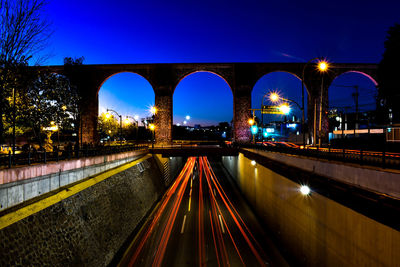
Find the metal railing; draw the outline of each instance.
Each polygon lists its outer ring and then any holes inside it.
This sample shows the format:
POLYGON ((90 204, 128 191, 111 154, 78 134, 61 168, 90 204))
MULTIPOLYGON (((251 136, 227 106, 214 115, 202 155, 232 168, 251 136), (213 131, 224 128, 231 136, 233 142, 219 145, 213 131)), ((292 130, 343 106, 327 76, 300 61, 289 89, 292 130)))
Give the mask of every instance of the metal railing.
POLYGON ((54 149, 56 150, 52 152, 40 151, 35 151, 29 150, 25 152, 13 155, 10 150, 8 154, 0 155, 0 167, 5 167, 10 168, 14 166, 28 165, 40 163, 46 163, 52 161, 52 162, 56 161, 57 162, 62 160, 77 159, 87 157, 106 155, 139 150, 148 149, 148 145, 124 145, 120 146, 109 146, 89 147, 89 146, 77 149, 70 148, 68 149, 60 150, 54 149))
POLYGON ((369 151, 360 149, 360 150, 340 148, 336 148, 326 147, 322 148, 314 147, 301 148, 291 147, 256 145, 253 144, 249 145, 241 145, 242 148, 250 148, 265 151, 274 152, 311 157, 319 159, 338 161, 363 165, 375 166, 385 168, 400 169, 400 153, 389 152, 369 151))

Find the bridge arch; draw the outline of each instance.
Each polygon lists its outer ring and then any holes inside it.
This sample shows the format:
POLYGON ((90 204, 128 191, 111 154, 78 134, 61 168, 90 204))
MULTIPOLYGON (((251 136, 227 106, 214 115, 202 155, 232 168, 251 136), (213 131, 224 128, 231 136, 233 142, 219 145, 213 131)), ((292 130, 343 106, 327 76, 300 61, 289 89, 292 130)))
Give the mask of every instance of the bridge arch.
MULTIPOLYGON (((35 67, 40 69, 44 68, 56 71, 65 72, 74 84, 78 87, 81 94, 83 104, 81 110, 84 128, 82 133, 84 142, 97 142, 96 131, 96 121, 98 109, 97 97, 100 86, 109 76, 124 71, 136 73, 142 76, 151 84, 155 94, 155 105, 160 104, 164 112, 155 120, 159 122, 159 129, 166 129, 164 132, 155 134, 167 143, 171 140, 170 130, 172 126, 172 94, 179 81, 189 74, 198 71, 207 71, 215 73, 224 78, 230 86, 234 96, 234 114, 235 140, 239 142, 247 142, 251 139, 247 121, 249 117, 249 110, 251 106, 251 93, 252 89, 259 79, 266 74, 276 71, 290 72, 300 78, 306 63, 170 63, 154 64, 114 64, 70 66, 57 66, 35 67)), ((324 87, 326 88, 334 76, 349 71, 363 72, 376 80, 377 64, 362 63, 332 63, 332 76, 324 77, 324 87)), ((313 100, 320 98, 321 80, 311 69, 307 68, 305 82, 308 95, 308 108, 308 115, 314 109, 313 100)), ((325 90, 324 99, 326 94, 325 90)))
POLYGON ((118 127, 110 127, 110 119, 106 119, 107 109, 113 110, 110 112, 115 119, 118 126, 120 122, 119 119, 113 111, 121 115, 123 132, 122 137, 128 140, 134 140, 147 139, 151 138, 151 134, 143 127, 136 128, 136 126, 145 126, 145 123, 150 115, 149 108, 154 105, 155 97, 154 89, 149 81, 140 74, 130 71, 120 71, 108 76, 101 84, 97 91, 98 107, 99 128, 99 138, 105 140, 110 137, 117 137, 121 134, 118 127))
MULTIPOLYGON (((202 127, 206 126, 217 125, 222 122, 231 123, 233 116, 233 91, 230 85, 223 76, 213 71, 196 70, 182 76, 179 83, 175 86, 173 95, 174 137, 179 139, 182 134, 186 114, 191 116, 190 120, 186 122, 188 126, 200 125, 202 127), (214 114, 210 114, 211 112, 215 110, 214 114)), ((200 130, 197 129, 190 132, 190 136, 184 136, 188 138, 206 138, 195 133, 200 130)))
MULTIPOLYGON (((289 135, 293 135, 300 140, 301 138, 300 134, 302 115, 302 83, 300 77, 294 73, 289 71, 281 71, 270 71, 259 78, 252 89, 252 109, 255 109, 254 114, 258 120, 258 125, 264 129, 274 127, 275 123, 270 125, 271 122, 277 122, 285 120, 285 119, 294 123, 299 123, 298 127, 291 129, 284 130, 284 136, 289 135), (273 103, 268 97, 270 92, 275 92, 282 97, 290 100, 289 104, 291 108, 291 112, 287 115, 267 114, 261 114, 261 105, 277 105, 277 103, 273 103), (297 132, 299 132, 299 136, 296 136, 297 132)), ((276 141, 283 137, 278 134, 276 134, 282 131, 278 131, 275 133, 260 133, 258 137, 261 138, 261 134, 263 134, 265 138, 274 138, 276 141)), ((307 106, 307 88, 304 84, 304 99, 305 107, 307 106)), ((307 111, 306 107, 305 112, 307 111)))
POLYGON ((126 74, 126 73, 135 75, 139 76, 143 79, 148 83, 149 83, 153 90, 154 93, 154 86, 152 83, 151 79, 150 79, 139 72, 132 71, 128 70, 121 70, 114 72, 105 74, 100 80, 100 82, 97 89, 97 95, 98 95, 100 90, 107 81, 111 78, 116 76, 117 75, 122 74, 126 74))
POLYGON ((372 115, 370 112, 376 108, 376 97, 378 93, 377 88, 378 84, 374 78, 365 72, 351 70, 338 74, 333 80, 330 85, 328 90, 329 98, 329 110, 330 114, 329 125, 329 131, 357 129, 367 127, 369 127, 369 120, 372 115))
POLYGON ((180 76, 176 84, 174 85, 173 92, 174 93, 176 88, 178 87, 182 80, 183 80, 189 76, 190 76, 197 73, 208 73, 213 74, 224 80, 226 84, 230 87, 231 91, 233 92, 232 86, 229 78, 225 75, 217 71, 206 69, 199 69, 197 70, 193 70, 186 72, 185 72, 181 75, 180 76))
POLYGON ((359 74, 367 78, 377 87, 378 85, 376 78, 374 78, 372 74, 369 74, 365 72, 356 70, 350 70, 348 71, 342 72, 338 74, 335 76, 333 81, 337 78, 343 75, 350 73, 354 73, 359 74))

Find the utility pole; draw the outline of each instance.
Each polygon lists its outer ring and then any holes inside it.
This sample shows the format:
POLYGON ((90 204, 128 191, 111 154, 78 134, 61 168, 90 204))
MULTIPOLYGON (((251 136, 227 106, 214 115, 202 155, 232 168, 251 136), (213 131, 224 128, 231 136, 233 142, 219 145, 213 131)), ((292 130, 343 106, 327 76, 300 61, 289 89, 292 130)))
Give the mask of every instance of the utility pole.
POLYGON ((356 113, 355 116, 355 128, 356 130, 358 129, 358 125, 359 109, 359 104, 358 100, 359 96, 359 87, 356 85, 352 86, 354 87, 355 91, 352 95, 353 98, 355 102, 356 113))

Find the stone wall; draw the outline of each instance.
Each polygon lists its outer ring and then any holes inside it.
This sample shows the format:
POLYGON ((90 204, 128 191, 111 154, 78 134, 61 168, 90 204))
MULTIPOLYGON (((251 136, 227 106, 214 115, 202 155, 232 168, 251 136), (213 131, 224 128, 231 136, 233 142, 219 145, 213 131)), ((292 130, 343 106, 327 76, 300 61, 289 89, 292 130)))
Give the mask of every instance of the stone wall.
POLYGON ((81 266, 106 266, 112 259, 117 251, 157 200, 161 197, 166 188, 160 171, 154 159, 150 157, 144 161, 126 170, 116 174, 47 208, 14 223, 0 230, 0 266, 28 265, 35 266, 64 266, 68 265, 81 266))
POLYGON ((353 210, 315 192, 308 196, 301 195, 299 191, 299 184, 257 163, 255 166, 251 164, 251 160, 239 153, 239 157, 223 157, 223 164, 235 180, 244 195, 274 237, 278 242, 291 263, 297 266, 397 266, 400 261, 400 232, 367 217, 353 210))
POLYGON ((251 93, 243 95, 238 94, 234 96, 234 118, 233 122, 234 126, 234 141, 241 143, 246 143, 251 141, 250 124, 249 126, 248 121, 252 116, 250 111, 251 107, 251 93))
POLYGON ((147 153, 147 149, 140 151, 133 151, 116 154, 76 159, 34 165, 0 170, 0 211, 5 209, 64 186, 78 181, 116 167, 131 161, 147 153))
POLYGON ((155 139, 157 145, 172 145, 172 126, 173 122, 172 107, 172 100, 173 102, 172 94, 165 95, 159 92, 156 92, 155 101, 155 105, 157 109, 157 112, 155 116, 155 139))

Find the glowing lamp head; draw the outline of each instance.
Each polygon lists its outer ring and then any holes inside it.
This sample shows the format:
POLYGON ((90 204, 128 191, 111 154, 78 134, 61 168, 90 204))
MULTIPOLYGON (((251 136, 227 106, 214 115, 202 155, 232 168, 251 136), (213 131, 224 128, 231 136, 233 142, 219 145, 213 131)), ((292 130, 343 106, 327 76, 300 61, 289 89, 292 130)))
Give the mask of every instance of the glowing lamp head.
POLYGON ((249 125, 253 125, 254 124, 254 120, 250 118, 248 121, 249 125))
POLYGON ((157 108, 154 106, 153 105, 150 109, 151 114, 155 115, 157 112, 157 108))
POLYGON ((186 120, 190 120, 191 117, 188 115, 184 118, 186 118, 186 120))
POLYGON ((258 132, 258 127, 255 125, 254 124, 251 128, 251 129, 252 134, 257 134, 258 132))
POLYGON ((300 190, 301 194, 305 195, 309 195, 311 192, 310 188, 306 185, 302 185, 299 190, 300 190))
POLYGON ((254 160, 252 160, 251 163, 252 166, 255 166, 256 165, 256 161, 254 160))
POLYGON ((111 130, 109 130, 108 133, 111 134, 111 130))
POLYGON ((55 122, 53 121, 50 122, 51 125, 55 125, 55 122))
POLYGON ((149 127, 150 130, 153 131, 155 130, 155 125, 154 124, 150 124, 149 127))
POLYGON ((327 71, 329 67, 328 63, 324 61, 320 61, 318 64, 318 67, 319 71, 323 72, 327 71))
POLYGON ((280 111, 284 114, 286 115, 290 113, 291 109, 289 105, 287 104, 281 104, 283 105, 279 106, 280 111))
POLYGON ((67 106, 65 105, 64 106, 63 104, 62 109, 64 112, 67 108, 67 106))
POLYGON ((269 97, 272 102, 277 102, 279 99, 280 98, 278 94, 273 92, 274 93, 271 93, 269 97))

